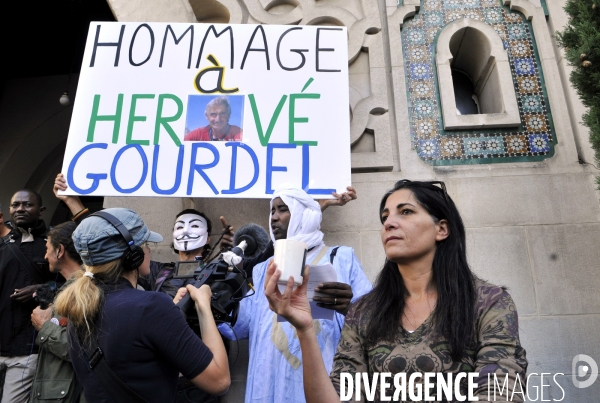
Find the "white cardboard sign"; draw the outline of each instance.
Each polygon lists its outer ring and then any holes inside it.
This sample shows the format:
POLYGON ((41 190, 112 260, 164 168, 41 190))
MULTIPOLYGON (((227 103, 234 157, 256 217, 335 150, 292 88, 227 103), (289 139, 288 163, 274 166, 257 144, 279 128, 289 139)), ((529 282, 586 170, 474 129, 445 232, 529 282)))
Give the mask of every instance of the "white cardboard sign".
POLYGON ((341 27, 195 24, 94 22, 90 25, 63 165, 63 169, 71 195, 208 197, 268 198, 281 183, 292 184, 304 189, 316 198, 328 197, 332 191, 343 192, 350 183, 349 104, 347 59, 347 30, 341 27))

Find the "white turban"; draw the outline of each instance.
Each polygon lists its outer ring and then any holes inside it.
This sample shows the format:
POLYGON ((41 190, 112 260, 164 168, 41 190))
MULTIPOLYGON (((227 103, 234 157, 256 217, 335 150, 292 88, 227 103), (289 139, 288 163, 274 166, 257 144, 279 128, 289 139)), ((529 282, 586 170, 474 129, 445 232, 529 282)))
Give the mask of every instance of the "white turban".
MULTIPOLYGON (((287 233, 287 239, 292 239, 302 241, 307 244, 309 249, 323 245, 323 234, 320 229, 322 214, 319 204, 303 190, 287 185, 282 185, 274 193, 269 206, 272 208, 274 199, 280 197, 287 206, 291 215, 287 233)), ((275 243, 275 238, 271 226, 271 219, 269 219, 269 226, 271 238, 275 243)))

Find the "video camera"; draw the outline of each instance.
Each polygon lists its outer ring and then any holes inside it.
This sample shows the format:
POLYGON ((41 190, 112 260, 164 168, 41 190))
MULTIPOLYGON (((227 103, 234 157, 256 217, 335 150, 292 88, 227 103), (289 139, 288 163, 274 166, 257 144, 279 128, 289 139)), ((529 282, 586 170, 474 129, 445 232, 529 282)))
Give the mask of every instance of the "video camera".
POLYGON ((56 295, 57 290, 57 286, 54 281, 50 281, 43 284, 38 285, 35 292, 34 291, 33 297, 40 307, 40 308, 44 310, 48 308, 50 304, 52 304, 56 295))
MULTIPOLYGON (((256 244, 252 238, 241 239, 239 245, 224 253, 215 261, 211 262, 202 267, 199 261, 180 261, 175 263, 174 278, 185 279, 195 279, 193 285, 198 288, 205 284, 209 285, 213 294, 211 304, 213 316, 217 323, 230 323, 232 327, 236 322, 239 309, 239 301, 247 296, 249 285, 246 272, 236 267, 242 260, 245 251, 252 254, 256 248, 256 244)), ((182 311, 193 328, 197 321, 197 317, 194 307, 194 302, 188 293, 177 305, 182 311)))

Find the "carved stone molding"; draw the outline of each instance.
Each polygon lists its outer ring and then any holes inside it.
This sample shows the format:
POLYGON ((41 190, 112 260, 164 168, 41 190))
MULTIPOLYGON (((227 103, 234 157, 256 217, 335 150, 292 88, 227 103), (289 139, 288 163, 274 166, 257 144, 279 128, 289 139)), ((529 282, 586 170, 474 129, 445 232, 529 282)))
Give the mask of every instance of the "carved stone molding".
MULTIPOLYGON (((351 120, 352 167, 354 171, 390 170, 393 166, 393 157, 388 100, 388 87, 385 74, 385 65, 378 2, 370 0, 178 0, 167 16, 174 22, 188 22, 193 19, 193 14, 198 22, 223 23, 245 23, 344 26, 348 28, 348 45, 350 81, 349 89, 351 102, 350 107, 351 120)), ((166 0, 148 0, 143 3, 133 0, 108 0, 117 20, 165 21, 166 0), (134 18, 133 11, 139 12, 144 9, 144 18, 134 18)))
MULTIPOLYGON (((392 144, 390 130, 388 98, 383 51, 383 38, 381 32, 381 24, 377 2, 366 0, 343 1, 335 0, 245 0, 240 2, 248 11, 248 18, 239 18, 232 12, 235 22, 274 24, 325 25, 347 26, 349 39, 348 47, 350 80, 351 141, 352 147, 352 167, 354 171, 392 170, 393 162, 392 144)), ((231 0, 215 0, 226 6, 235 1, 231 0)))
POLYGON ((122 22, 196 22, 196 18, 188 0, 107 0, 116 20, 122 22))

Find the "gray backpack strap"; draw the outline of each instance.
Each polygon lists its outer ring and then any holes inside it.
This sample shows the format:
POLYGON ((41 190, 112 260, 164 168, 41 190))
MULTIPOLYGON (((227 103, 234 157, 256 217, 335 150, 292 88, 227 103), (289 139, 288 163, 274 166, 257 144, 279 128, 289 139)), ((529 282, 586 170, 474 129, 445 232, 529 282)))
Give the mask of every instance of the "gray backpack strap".
POLYGON ((327 245, 324 245, 324 246, 319 252, 311 261, 309 264, 309 265, 316 264, 324 257, 327 252, 329 248, 327 245))

